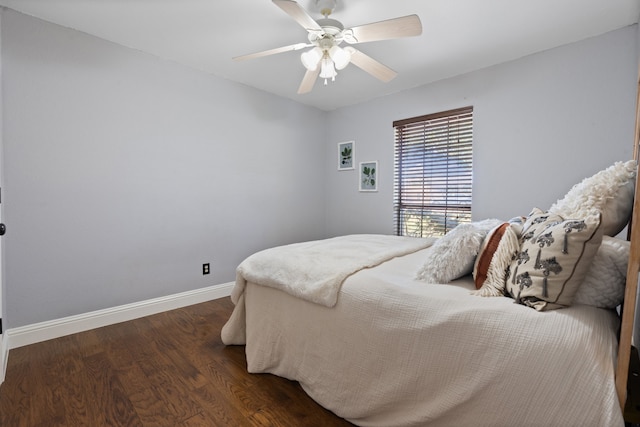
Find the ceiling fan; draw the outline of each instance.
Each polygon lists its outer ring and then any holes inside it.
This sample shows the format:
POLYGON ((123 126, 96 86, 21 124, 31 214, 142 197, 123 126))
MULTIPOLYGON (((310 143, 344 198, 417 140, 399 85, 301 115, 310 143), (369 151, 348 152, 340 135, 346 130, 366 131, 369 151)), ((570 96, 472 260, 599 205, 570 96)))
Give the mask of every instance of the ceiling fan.
POLYGON ((295 0, 271 0, 296 21, 300 25, 308 31, 308 43, 299 43, 246 55, 236 57, 232 59, 239 61, 313 47, 301 54, 301 61, 307 70, 298 89, 298 94, 303 94, 311 91, 318 77, 323 78, 325 86, 328 79, 334 80, 337 74, 336 70, 341 70, 351 63, 382 81, 387 82, 396 77, 397 73, 388 67, 350 46, 341 49, 340 44, 345 42, 351 45, 361 43, 413 36, 419 36, 422 32, 422 23, 416 14, 344 29, 343 23, 327 17, 335 10, 336 0, 313 0, 324 17, 315 21, 295 0))

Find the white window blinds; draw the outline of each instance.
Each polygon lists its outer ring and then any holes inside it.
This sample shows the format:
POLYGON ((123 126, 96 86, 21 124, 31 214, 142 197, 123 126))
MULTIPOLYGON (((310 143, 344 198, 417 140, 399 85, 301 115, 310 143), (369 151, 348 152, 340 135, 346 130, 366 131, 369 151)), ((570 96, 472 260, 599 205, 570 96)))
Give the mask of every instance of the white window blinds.
POLYGON ((473 107, 452 110, 393 122, 395 130, 394 195, 394 219, 396 234, 416 237, 441 236, 461 222, 469 222, 471 218, 472 186, 472 141, 473 107))

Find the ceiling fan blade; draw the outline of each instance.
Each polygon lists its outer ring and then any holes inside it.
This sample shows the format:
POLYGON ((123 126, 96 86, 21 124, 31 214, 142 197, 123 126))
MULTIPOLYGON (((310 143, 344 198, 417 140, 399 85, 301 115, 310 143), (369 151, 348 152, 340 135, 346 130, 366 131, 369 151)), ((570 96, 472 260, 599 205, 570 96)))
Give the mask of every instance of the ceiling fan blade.
POLYGON ((323 31, 319 24, 295 1, 291 0, 272 0, 274 4, 275 4, 279 7, 294 19, 300 25, 308 31, 311 32, 315 31, 323 33, 323 31))
POLYGON ((417 36, 422 34, 422 23, 416 14, 387 20, 363 25, 344 30, 343 35, 346 42, 351 44, 377 41, 404 37, 417 36))
POLYGON ((315 83, 320 72, 320 65, 313 71, 307 70, 299 87, 297 93, 299 94, 303 94, 311 92, 315 83))
POLYGON ((314 46, 310 44, 300 43, 291 45, 259 52, 240 56, 235 57, 231 58, 236 61, 241 61, 271 55, 289 51, 298 50, 310 46, 314 46))
POLYGON ((363 53, 349 46, 344 49, 351 53, 351 60, 350 62, 375 77, 384 82, 388 82, 397 76, 397 72, 393 70, 363 53))

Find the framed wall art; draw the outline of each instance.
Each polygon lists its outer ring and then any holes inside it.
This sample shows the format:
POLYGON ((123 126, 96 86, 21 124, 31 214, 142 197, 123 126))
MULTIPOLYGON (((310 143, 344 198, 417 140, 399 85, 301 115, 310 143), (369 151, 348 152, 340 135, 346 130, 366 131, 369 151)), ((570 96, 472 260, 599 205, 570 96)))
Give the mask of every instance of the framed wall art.
POLYGON ((354 170, 355 146, 355 142, 353 141, 344 142, 338 143, 338 171, 347 170, 354 170))
POLYGON ((378 161, 369 161, 367 162, 361 162, 359 165, 359 191, 364 192, 373 192, 377 191, 378 179, 377 181, 378 167, 378 161))

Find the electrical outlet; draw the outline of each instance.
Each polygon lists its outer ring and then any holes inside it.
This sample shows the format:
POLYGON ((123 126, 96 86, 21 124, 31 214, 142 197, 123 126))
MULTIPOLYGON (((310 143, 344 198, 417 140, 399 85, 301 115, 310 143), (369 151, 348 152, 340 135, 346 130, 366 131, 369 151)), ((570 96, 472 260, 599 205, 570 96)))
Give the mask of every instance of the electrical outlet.
POLYGON ((210 272, 210 264, 208 263, 206 263, 202 265, 202 274, 205 275, 209 274, 210 272))

